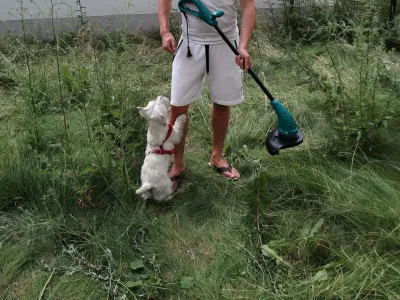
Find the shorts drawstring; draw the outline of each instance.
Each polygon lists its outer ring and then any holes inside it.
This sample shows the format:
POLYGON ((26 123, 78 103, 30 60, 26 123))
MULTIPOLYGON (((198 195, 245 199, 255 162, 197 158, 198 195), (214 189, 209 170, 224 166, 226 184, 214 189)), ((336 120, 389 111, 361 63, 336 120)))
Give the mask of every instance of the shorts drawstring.
POLYGON ((210 47, 209 45, 205 45, 206 62, 206 71, 208 75, 209 72, 209 47, 210 47))
POLYGON ((187 57, 192 57, 191 51, 190 50, 189 39, 189 35, 188 20, 187 16, 185 12, 183 12, 184 15, 186 20, 187 30, 187 42, 188 44, 187 49, 188 47, 187 57))

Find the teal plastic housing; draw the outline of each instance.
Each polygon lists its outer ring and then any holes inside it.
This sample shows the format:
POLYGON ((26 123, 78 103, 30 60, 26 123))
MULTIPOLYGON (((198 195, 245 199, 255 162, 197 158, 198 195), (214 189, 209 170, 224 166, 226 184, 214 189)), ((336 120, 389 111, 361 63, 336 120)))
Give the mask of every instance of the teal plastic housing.
POLYGON ((217 26, 218 24, 217 20, 216 19, 223 16, 224 12, 220 10, 215 11, 211 14, 207 8, 198 0, 182 0, 178 2, 178 6, 181 12, 185 12, 186 13, 191 14, 199 18, 211 26, 217 26), (184 6, 185 3, 192 4, 194 4, 198 9, 198 11, 194 11, 184 6))
POLYGON ((297 138, 298 129, 297 124, 295 120, 288 110, 278 101, 274 100, 270 102, 277 116, 278 120, 278 130, 280 135, 285 138, 297 138))

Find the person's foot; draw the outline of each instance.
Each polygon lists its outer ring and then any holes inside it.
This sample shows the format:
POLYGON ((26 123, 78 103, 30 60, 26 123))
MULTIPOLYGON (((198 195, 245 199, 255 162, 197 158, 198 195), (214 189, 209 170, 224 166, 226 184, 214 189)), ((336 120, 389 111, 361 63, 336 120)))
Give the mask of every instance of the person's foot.
POLYGON ((170 170, 169 174, 168 176, 170 177, 172 185, 172 190, 174 191, 177 189, 179 182, 184 175, 186 174, 186 170, 185 166, 177 166, 174 164, 170 170))
POLYGON ((236 169, 225 161, 222 157, 220 158, 214 158, 212 157, 209 163, 209 166, 213 167, 216 171, 220 173, 224 176, 231 180, 236 180, 240 178, 240 174, 237 169, 236 169))

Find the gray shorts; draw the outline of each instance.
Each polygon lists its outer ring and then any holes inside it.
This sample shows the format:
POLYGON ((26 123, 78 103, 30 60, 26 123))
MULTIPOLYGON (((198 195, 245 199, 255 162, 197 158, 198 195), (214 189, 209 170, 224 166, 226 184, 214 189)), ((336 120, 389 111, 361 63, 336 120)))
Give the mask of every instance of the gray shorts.
MULTIPOLYGON (((243 89, 243 81, 244 71, 236 64, 235 59, 236 56, 225 42, 215 44, 207 45, 190 42, 190 49, 192 57, 187 57, 187 39, 181 37, 179 41, 173 62, 172 71, 171 98, 171 105, 176 106, 183 106, 188 105, 201 98, 204 78, 206 77, 208 88, 210 92, 212 101, 218 104, 228 106, 239 104, 244 100, 243 89)), ((237 47, 239 40, 233 40, 231 43, 237 47)))

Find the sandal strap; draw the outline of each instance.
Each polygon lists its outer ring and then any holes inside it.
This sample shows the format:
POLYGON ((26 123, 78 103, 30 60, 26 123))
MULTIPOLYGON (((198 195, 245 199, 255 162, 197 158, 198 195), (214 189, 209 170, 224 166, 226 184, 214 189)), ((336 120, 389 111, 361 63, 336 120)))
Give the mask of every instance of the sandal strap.
POLYGON ((232 166, 230 163, 228 167, 222 167, 218 168, 214 166, 214 168, 215 168, 217 172, 221 173, 228 172, 228 171, 231 172, 232 170, 232 166))
POLYGON ((183 176, 185 175, 186 171, 185 169, 181 174, 171 177, 170 178, 171 182, 174 182, 178 180, 183 176))

